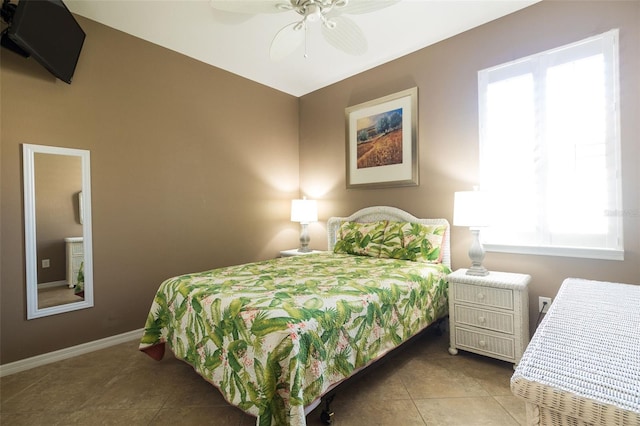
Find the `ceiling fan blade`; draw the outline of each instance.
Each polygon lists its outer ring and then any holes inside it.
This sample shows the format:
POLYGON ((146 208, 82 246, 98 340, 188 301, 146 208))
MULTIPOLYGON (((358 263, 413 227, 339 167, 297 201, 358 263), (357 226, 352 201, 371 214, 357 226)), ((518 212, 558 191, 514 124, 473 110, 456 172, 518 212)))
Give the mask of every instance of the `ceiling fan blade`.
POLYGON ((287 0, 210 0, 210 6, 214 9, 227 12, 251 14, 270 13, 277 13, 285 11, 287 10, 278 5, 291 6, 287 0))
POLYGON ((277 61, 283 59, 288 56, 304 43, 304 24, 300 22, 294 22, 294 23, 287 25, 278 32, 272 41, 270 49, 270 56, 272 60, 277 61))
POLYGON ((334 28, 329 28, 323 24, 322 29, 322 33, 327 42, 336 48, 348 54, 357 56, 362 55, 368 50, 368 44, 363 32, 357 24, 352 20, 343 16, 338 16, 330 19, 336 24, 334 28))
POLYGON ((361 14, 368 13, 383 9, 398 3, 401 0, 350 0, 346 6, 334 8, 330 13, 331 15, 344 14, 361 14))

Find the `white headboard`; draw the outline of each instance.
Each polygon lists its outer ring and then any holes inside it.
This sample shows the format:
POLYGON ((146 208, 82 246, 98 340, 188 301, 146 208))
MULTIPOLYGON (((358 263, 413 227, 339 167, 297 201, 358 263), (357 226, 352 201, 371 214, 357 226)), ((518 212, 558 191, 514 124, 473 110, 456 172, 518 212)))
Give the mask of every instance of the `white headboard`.
POLYGON ((448 228, 443 238, 442 249, 442 263, 451 267, 450 234, 450 229, 449 222, 445 219, 421 219, 414 216, 407 212, 397 208, 388 206, 376 206, 364 208, 347 217, 330 217, 327 223, 328 241, 328 250, 332 252, 336 242, 337 236, 337 232, 342 222, 348 221, 364 223, 385 220, 400 222, 406 222, 419 223, 427 225, 444 225, 448 228))

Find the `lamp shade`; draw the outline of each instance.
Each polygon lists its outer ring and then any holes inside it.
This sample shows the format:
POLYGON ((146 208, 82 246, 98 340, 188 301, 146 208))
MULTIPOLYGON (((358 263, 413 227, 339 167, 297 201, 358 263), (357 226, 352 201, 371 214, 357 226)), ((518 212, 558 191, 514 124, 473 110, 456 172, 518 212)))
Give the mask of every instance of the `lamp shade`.
POLYGON ((316 200, 309 200, 305 199, 300 199, 292 200, 291 209, 291 221, 306 224, 317 221, 317 204, 316 200))
POLYGON ((454 193, 454 213, 453 222, 454 226, 477 227, 484 227, 490 225, 490 221, 489 198, 486 192, 478 191, 462 191, 454 193))

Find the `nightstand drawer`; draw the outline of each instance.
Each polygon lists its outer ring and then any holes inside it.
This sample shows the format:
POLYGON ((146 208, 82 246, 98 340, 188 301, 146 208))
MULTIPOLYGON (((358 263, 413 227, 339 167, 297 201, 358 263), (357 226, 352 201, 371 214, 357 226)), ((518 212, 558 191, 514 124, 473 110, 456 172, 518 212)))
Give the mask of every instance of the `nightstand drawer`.
POLYGON ((484 287, 460 283, 455 284, 454 296, 455 300, 459 301, 496 307, 513 310, 513 292, 511 289, 507 289, 488 287, 484 287))
POLYGON ((510 334, 514 334, 514 319, 512 314, 485 310, 461 305, 455 305, 455 321, 459 324, 465 324, 487 329, 510 334))
POLYGON ((515 342, 513 338, 496 336, 479 332, 457 327, 455 331, 456 337, 456 346, 462 349, 466 348, 491 354, 497 355, 511 359, 515 358, 515 342))

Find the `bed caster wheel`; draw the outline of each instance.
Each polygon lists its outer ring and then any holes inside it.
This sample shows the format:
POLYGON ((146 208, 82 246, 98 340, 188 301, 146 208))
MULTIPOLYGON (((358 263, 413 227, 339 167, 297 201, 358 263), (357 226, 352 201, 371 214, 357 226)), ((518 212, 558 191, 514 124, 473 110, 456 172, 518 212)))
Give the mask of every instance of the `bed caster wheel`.
POLYGON ((334 394, 327 396, 323 399, 325 403, 325 407, 320 416, 321 422, 327 425, 333 424, 332 423, 334 412, 330 409, 330 405, 334 398, 335 394, 334 394))
POLYGON ((332 424, 334 413, 333 411, 329 411, 325 409, 325 410, 322 411, 320 417, 321 421, 325 424, 328 425, 332 424))

